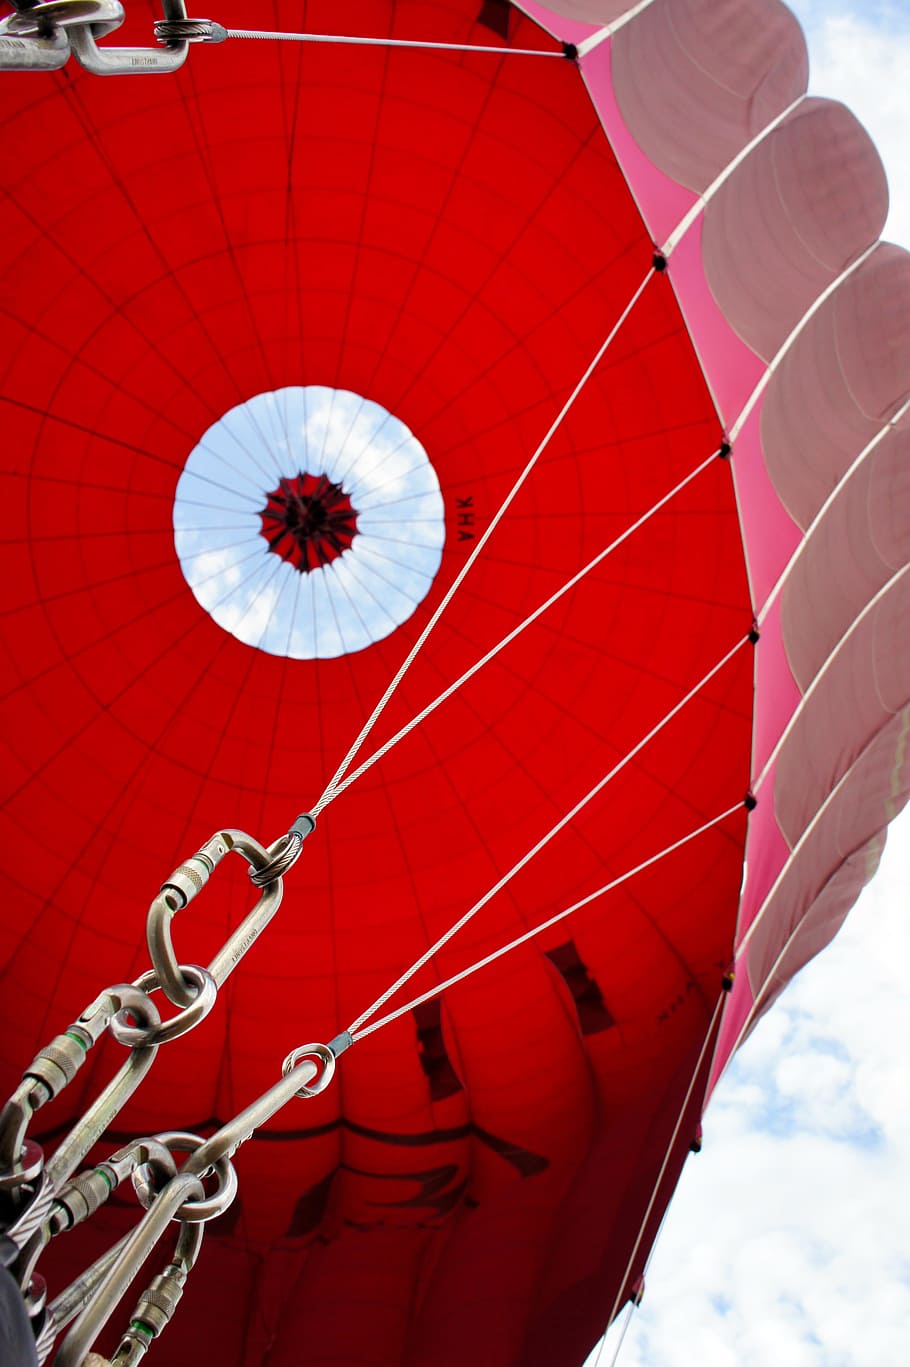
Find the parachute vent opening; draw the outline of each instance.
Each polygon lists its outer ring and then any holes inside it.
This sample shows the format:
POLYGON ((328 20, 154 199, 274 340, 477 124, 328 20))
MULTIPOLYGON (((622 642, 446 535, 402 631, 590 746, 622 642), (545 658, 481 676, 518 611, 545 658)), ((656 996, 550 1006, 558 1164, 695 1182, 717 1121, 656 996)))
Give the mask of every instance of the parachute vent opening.
POLYGON ((360 651, 381 640, 407 621, 429 592, 441 562, 445 538, 444 505, 437 476, 424 448, 406 425, 379 404, 351 391, 314 385, 288 387, 258 394, 226 412, 199 438, 178 481, 173 514, 175 543, 183 574, 198 603, 218 625, 244 643, 270 654, 299 659, 334 658, 360 651))
POLYGON ((357 534, 357 513, 342 486, 328 479, 326 475, 315 476, 299 471, 293 478, 280 478, 277 488, 266 494, 266 507, 261 511, 262 533, 270 550, 302 573, 307 573, 329 563, 350 549, 357 534))

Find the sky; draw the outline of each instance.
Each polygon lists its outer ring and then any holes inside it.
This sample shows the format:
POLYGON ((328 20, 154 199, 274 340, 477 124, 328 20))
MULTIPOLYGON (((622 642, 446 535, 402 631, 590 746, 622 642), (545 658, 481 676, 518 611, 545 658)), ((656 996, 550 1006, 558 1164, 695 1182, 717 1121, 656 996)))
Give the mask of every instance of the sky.
MULTIPOLYGON (((623 1313, 587 1367, 726 1367, 901 1367, 910 1361, 910 999, 905 966, 910 960, 910 809, 893 823, 879 873, 858 902, 837 940, 791 985, 732 1063, 704 1117, 704 1151, 689 1159, 652 1257, 641 1309, 623 1313)), ((875 140, 889 175, 892 209, 883 237, 910 247, 910 0, 789 0, 806 33, 811 61, 810 92, 840 99, 853 109, 875 140)))

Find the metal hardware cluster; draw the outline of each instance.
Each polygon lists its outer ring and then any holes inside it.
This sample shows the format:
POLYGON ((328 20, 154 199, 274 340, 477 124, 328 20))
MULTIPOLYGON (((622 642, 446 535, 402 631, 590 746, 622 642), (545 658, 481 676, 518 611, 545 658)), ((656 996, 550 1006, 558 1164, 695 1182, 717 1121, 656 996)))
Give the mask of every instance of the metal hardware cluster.
POLYGON ((151 1068, 160 1046, 194 1028, 212 1010, 221 986, 277 911, 283 895, 282 877, 300 855, 303 839, 316 825, 306 813, 268 849, 238 829, 220 830, 168 878, 148 909, 147 938, 152 967, 135 981, 107 987, 70 1026, 36 1055, 0 1115, 0 1252, 5 1266, 18 1283, 33 1330, 39 1364, 45 1363, 59 1334, 74 1320, 55 1357, 56 1367, 80 1367, 96 1338, 172 1221, 178 1225, 173 1252, 139 1298, 112 1361, 112 1367, 133 1367, 170 1320, 200 1250, 205 1223, 227 1210, 237 1192, 237 1177, 231 1160, 238 1147, 294 1097, 316 1096, 332 1082, 336 1056, 353 1043, 349 1034, 294 1050, 284 1061, 280 1080, 209 1138, 174 1130, 132 1141, 92 1167, 76 1172, 151 1068), (232 851, 247 861, 251 882, 261 890, 256 904, 206 967, 181 963, 174 949, 170 922, 203 888, 222 859, 232 851), (36 1265, 50 1241, 85 1221, 128 1179, 145 1213, 131 1231, 51 1301, 36 1265), (117 1073, 48 1158, 27 1132, 33 1115, 72 1083, 92 1047, 107 1033, 131 1052, 117 1073), (177 1011, 164 1021, 151 995, 159 989, 177 1011))
POLYGON ((155 26, 159 46, 144 48, 98 46, 98 41, 116 31, 125 21, 125 10, 119 0, 9 0, 15 11, 0 22, 0 70, 58 70, 66 64, 72 54, 87 71, 100 75, 166 73, 176 71, 186 59, 190 41, 223 41, 228 31, 208 20, 189 20, 183 0, 162 0, 164 19, 155 26))

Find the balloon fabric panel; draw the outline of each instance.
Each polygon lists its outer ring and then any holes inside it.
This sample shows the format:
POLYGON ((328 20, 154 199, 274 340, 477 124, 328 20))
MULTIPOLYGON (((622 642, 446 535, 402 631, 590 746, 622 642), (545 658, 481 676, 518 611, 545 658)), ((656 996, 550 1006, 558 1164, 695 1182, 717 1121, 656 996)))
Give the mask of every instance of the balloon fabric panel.
MULTIPOLYGON (((2 925, 4 1084, 106 984, 135 978, 145 966, 144 910, 168 871, 214 830, 230 824, 270 840, 316 797, 650 267, 653 248, 572 62, 371 48, 200 47, 177 77, 102 82, 78 72, 5 78, 3 352, 5 637, 6 914, 2 925), (294 386, 362 395, 402 421, 426 451, 442 492, 445 540, 438 572, 405 622, 367 648, 306 660, 249 645, 217 624, 193 594, 174 548, 175 491, 189 456, 223 414, 294 386)), ((445 995, 436 1012, 409 1013, 344 1055, 332 1088, 285 1111, 239 1154, 240 1200, 208 1238, 164 1353, 178 1367, 204 1350, 232 1363, 521 1364, 584 1360, 615 1300, 629 1293, 697 1122, 707 1063, 671 1142, 730 960, 745 830, 743 811, 445 995), (669 1144, 673 1153, 640 1245, 635 1244, 669 1144)), ((284 906, 197 1031, 167 1048, 118 1125, 132 1133, 211 1125, 272 1083, 290 1047, 341 1030, 621 760, 749 631, 751 615, 729 465, 719 459, 326 810, 288 881, 284 906)), ((721 429, 667 277, 654 275, 370 736, 368 755, 720 446, 721 429)), ((584 810, 412 983, 419 992, 635 867, 741 799, 748 784, 753 656, 747 644, 584 810)), ((345 5, 346 31, 493 43, 476 4, 345 5)), ((230 531, 238 482, 261 466, 260 513, 278 479, 319 474, 320 438, 287 430, 283 452, 227 450, 209 500, 230 531)), ((173 926, 181 962, 206 963, 251 902, 238 859, 173 926)), ((120 1061, 108 1043, 45 1123, 58 1129, 120 1061)), ((278 4, 276 27, 332 30, 338 6, 278 4)), ((510 44, 553 50, 544 32, 514 12, 510 44)), ((279 601, 309 604, 313 575, 293 569, 279 601)), ((122 41, 145 41, 149 11, 136 5, 122 41)), ((62 1278, 74 1254, 55 1246, 47 1263, 62 1278)), ((243 22, 244 8, 226 0, 218 20, 243 22)), ((395 524, 378 533, 394 561, 395 524)))

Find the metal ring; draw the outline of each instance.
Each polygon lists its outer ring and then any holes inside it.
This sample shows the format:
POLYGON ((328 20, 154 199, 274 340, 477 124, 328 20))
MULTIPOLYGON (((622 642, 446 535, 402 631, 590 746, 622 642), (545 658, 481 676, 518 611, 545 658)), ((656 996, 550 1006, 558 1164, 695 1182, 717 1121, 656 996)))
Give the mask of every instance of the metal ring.
POLYGON ((25 1138, 22 1142, 15 1162, 11 1168, 0 1172, 0 1192, 16 1191, 25 1183, 33 1182, 39 1178, 44 1168, 44 1157, 42 1148, 33 1140, 25 1138))
POLYGON ((105 998, 109 998, 108 1005, 117 1008, 112 1012, 106 1013, 102 1016, 106 1027, 118 1015, 128 1014, 134 1018, 135 1027, 145 1032, 158 1028, 161 1023, 160 1013, 147 994, 138 989, 133 983, 114 984, 106 989, 86 1010, 77 1020, 76 1025, 88 1029, 93 1024, 96 1014, 92 1008, 105 1006, 105 998))
POLYGON ((323 1070, 312 1084, 301 1087, 294 1095, 300 1098, 308 1098, 318 1095, 328 1087, 334 1075, 336 1063, 335 1056, 326 1045, 319 1043, 312 1043, 297 1048, 286 1057, 282 1065, 282 1076, 289 1076, 304 1059, 318 1058, 323 1063, 323 1070))
POLYGON ((178 41, 195 42, 221 42, 227 38, 227 31, 219 24, 209 19, 187 19, 155 20, 154 25, 155 38, 160 42, 178 41))
MULTIPOLYGON (((189 1199, 180 1206, 172 1218, 192 1224, 201 1223, 223 1214, 234 1201, 238 1188, 238 1178, 229 1157, 225 1155, 214 1163, 208 1171, 218 1179, 218 1185, 212 1195, 199 1199, 189 1199)), ((170 1131, 157 1134, 154 1138, 169 1150, 191 1153, 200 1148, 206 1141, 190 1132, 170 1131)), ((146 1206, 145 1191, 133 1179, 140 1202, 146 1206)))
POLYGON ((280 837, 269 848, 270 859, 260 868, 251 866, 247 873, 251 882, 257 887, 262 888, 281 877, 294 865, 302 850, 303 836, 298 832, 288 832, 280 837))
POLYGON ((250 859, 251 867, 249 871, 250 881, 257 887, 264 888, 284 875, 299 859, 305 837, 314 830, 316 825, 315 818, 308 812, 299 815, 287 833, 278 838, 268 849, 266 861, 250 859))
MULTIPOLYGON (((182 1036, 208 1015, 215 1003, 217 995, 217 984, 208 970, 197 965, 179 965, 184 978, 197 987, 197 994, 193 1002, 172 1018, 151 1030, 128 1025, 125 1019, 126 1012, 118 1012, 112 1019, 109 1026, 110 1032, 119 1042, 134 1048, 161 1044, 182 1036)), ((160 988, 158 977, 154 970, 149 970, 134 982, 133 986, 148 994, 160 988)))

